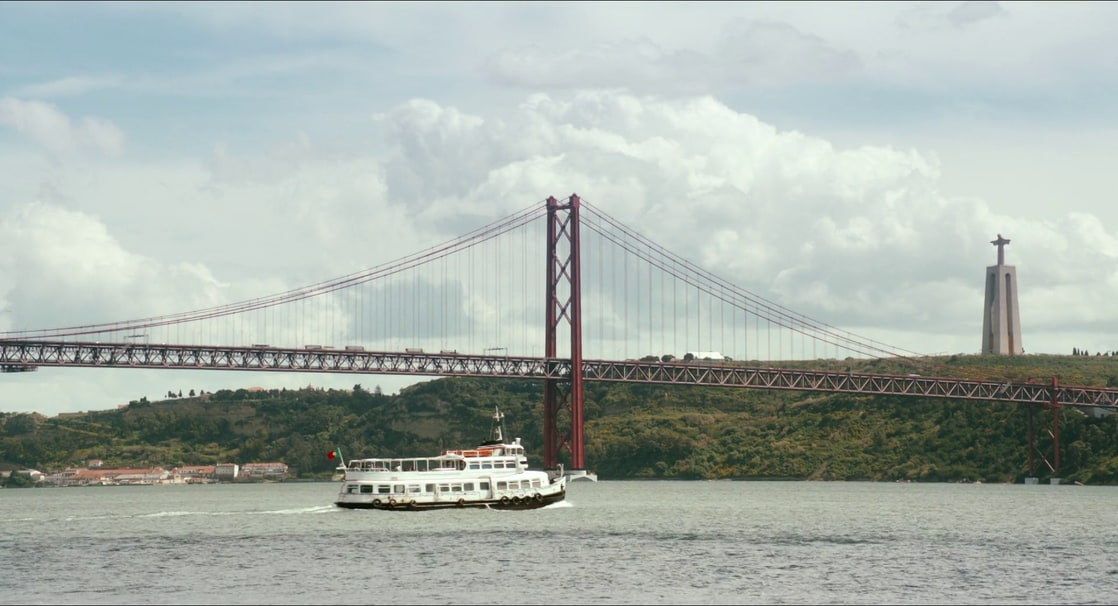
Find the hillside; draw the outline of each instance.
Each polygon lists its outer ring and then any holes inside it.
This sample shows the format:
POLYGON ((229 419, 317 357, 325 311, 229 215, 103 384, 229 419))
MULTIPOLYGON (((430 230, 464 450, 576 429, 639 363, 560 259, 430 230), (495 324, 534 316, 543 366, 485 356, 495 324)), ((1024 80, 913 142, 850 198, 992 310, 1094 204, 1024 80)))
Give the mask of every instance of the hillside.
MULTIPOLYGON (((1027 409, 1017 404, 915 398, 587 382, 586 387, 586 461, 601 478, 875 480, 1021 482, 1028 469, 1027 409)), ((237 390, 155 402, 137 401, 124 408, 48 418, 41 415, 0 413, 0 468, 26 467, 52 472, 96 458, 108 466, 172 466, 213 464, 221 462, 284 461, 301 478, 328 478, 335 464, 324 455, 338 447, 344 456, 413 456, 474 444, 488 435, 494 405, 506 414, 506 434, 524 438, 533 466, 542 465, 542 381, 499 379, 439 379, 410 387, 397 395, 376 394, 358 385, 352 390, 237 390)), ((1118 358, 1107 356, 1029 356, 957 356, 921 360, 918 367, 882 361, 825 360, 781 365, 874 372, 913 372, 1001 380, 1050 382, 1054 375, 1065 385, 1118 386, 1118 358)), ((1095 418, 1076 408, 1060 411, 1061 475, 1065 482, 1118 485, 1118 415, 1095 418)), ((1038 449, 1047 450, 1052 442, 1044 433, 1053 415, 1038 411, 1038 449)), ((1037 472, 1042 479, 1049 475, 1038 457, 1037 472)))

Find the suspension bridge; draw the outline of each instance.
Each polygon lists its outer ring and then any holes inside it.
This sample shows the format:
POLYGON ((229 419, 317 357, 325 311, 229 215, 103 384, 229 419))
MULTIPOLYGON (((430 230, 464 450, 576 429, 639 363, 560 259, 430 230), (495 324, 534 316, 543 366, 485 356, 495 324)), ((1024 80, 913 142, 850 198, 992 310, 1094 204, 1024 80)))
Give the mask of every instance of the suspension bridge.
POLYGON ((574 194, 563 201, 553 197, 442 244, 369 269, 281 293, 208 308, 131 320, 0 333, 0 372, 26 372, 42 367, 168 369, 530 378, 544 381, 544 465, 556 469, 562 451, 568 452, 570 472, 586 471, 583 449, 583 382, 588 381, 670 384, 1008 402, 1029 406, 1029 473, 1035 475, 1033 409, 1051 409, 1051 453, 1039 453, 1055 477, 1059 475, 1059 412, 1064 406, 1118 410, 1118 390, 1068 385, 948 377, 923 355, 889 346, 800 314, 727 281, 642 236, 574 194), (896 374, 793 368, 792 360, 889 359, 910 371, 896 374))

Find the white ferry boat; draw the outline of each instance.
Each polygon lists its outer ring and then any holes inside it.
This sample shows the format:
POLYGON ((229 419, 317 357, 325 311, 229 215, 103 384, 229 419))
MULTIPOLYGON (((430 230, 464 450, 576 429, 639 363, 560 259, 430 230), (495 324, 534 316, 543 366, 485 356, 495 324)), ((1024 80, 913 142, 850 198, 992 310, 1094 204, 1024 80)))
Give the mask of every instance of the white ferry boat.
POLYGON ((338 469, 345 472, 336 502, 337 507, 390 510, 424 510, 454 508, 533 509, 565 500, 567 478, 561 468, 554 473, 529 469, 524 447, 519 438, 505 442, 501 426, 502 415, 497 409, 494 415, 495 425, 493 438, 472 449, 446 450, 437 456, 412 458, 368 458, 343 461, 338 469))

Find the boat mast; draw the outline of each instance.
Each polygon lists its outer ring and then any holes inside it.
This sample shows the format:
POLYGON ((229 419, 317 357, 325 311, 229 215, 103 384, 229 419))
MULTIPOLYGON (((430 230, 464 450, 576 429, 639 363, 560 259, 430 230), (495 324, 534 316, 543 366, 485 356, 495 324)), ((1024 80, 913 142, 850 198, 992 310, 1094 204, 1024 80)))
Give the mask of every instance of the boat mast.
POLYGON ((501 422, 503 420, 504 416, 496 406, 493 417, 495 421, 494 434, 494 439, 500 443, 503 443, 503 434, 501 422))

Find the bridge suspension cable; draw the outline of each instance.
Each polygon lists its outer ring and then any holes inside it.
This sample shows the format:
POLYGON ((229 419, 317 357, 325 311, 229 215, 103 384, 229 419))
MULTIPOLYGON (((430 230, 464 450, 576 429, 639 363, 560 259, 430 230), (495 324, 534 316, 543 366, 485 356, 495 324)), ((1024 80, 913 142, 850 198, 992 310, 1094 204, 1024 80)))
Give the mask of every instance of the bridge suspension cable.
POLYGON ((662 247, 583 200, 583 211, 598 221, 584 221, 584 227, 593 231, 625 251, 641 259, 672 277, 694 287, 702 292, 735 308, 819 342, 834 346, 855 354, 871 357, 905 358, 922 354, 879 344, 874 341, 808 317, 739 287, 686 259, 662 247))
POLYGON ((194 322, 248 312, 305 300, 397 274, 468 249, 514 230, 542 217, 545 212, 540 202, 511 215, 435 246, 390 262, 333 279, 272 295, 190 311, 150 317, 137 320, 78 325, 56 328, 23 330, 0 332, 0 339, 59 338, 121 332, 194 322))
MULTIPOLYGON (((600 275, 604 273, 603 263, 608 263, 612 278, 605 278, 619 293, 621 305, 614 308, 613 339, 629 342, 634 338, 654 348, 653 317, 657 303, 661 317, 660 338, 684 338, 689 348, 693 341, 713 343, 716 326, 735 349, 740 337, 749 354, 749 320, 753 320, 754 358, 759 358, 762 331, 768 339, 771 356, 773 330, 785 330, 815 345, 840 349, 853 355, 904 360, 922 355, 888 346, 798 313, 736 285, 656 243, 584 200, 583 225, 615 250, 623 252, 620 259, 599 253, 597 263, 600 275), (630 267, 636 260, 647 264, 629 276, 630 267), (637 311, 620 313, 621 306, 634 306, 637 311), (680 284, 687 289, 680 298, 675 290, 680 284), (619 267, 626 273, 621 279, 613 274, 619 267), (663 326, 663 318, 671 316, 671 327, 663 326), (649 330, 640 330, 645 315, 649 330)), ((500 237, 543 217, 547 208, 537 202, 506 217, 432 247, 368 269, 280 293, 201 309, 134 320, 68 326, 60 328, 0 332, 0 339, 59 339, 111 333, 139 334, 150 328, 193 323, 292 304, 301 304, 310 299, 401 274, 465 251, 470 267, 466 278, 473 282, 478 272, 493 291, 484 297, 498 319, 486 347, 505 346, 503 300, 517 294, 512 282, 520 278, 524 301, 531 300, 526 260, 533 256, 527 239, 523 240, 523 252, 499 243, 500 237), (498 259, 480 261, 485 271, 476 272, 473 249, 491 240, 498 259), (518 258, 520 275, 511 275, 499 265, 502 257, 518 258)), ((401 319, 380 311, 381 335, 404 317, 417 333, 424 318, 428 331, 436 324, 430 317, 435 312, 429 296, 420 296, 420 277, 414 275, 382 302, 382 308, 404 314, 403 289, 408 289, 413 301, 427 301, 422 311, 413 305, 401 319)), ((347 303, 347 316, 357 316, 349 308, 367 305, 363 300, 347 303)), ((463 312, 474 317, 475 297, 471 297, 463 312)), ((446 329, 447 299, 444 292, 441 328, 446 329)), ((307 320, 296 315, 293 324, 306 330, 307 320)), ((446 265, 442 264, 442 282, 446 284, 446 265)), ((778 336, 778 348, 788 341, 778 336)), ((333 316, 326 321, 332 326, 333 316)))

